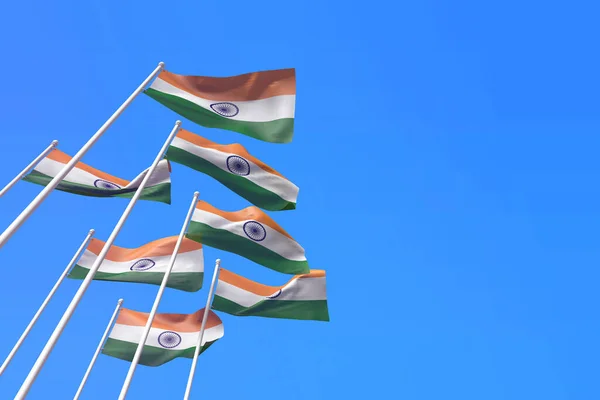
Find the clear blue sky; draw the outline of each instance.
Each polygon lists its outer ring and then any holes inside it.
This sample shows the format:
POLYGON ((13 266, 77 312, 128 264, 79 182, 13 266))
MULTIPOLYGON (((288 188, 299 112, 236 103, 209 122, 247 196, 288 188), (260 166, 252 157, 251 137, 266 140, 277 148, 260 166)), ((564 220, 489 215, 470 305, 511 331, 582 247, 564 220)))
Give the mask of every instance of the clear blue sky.
MULTIPOLYGON (((249 151, 293 180, 301 188, 297 210, 269 214, 305 247, 312 268, 327 269, 331 323, 242 318, 223 315, 225 337, 200 358, 193 399, 355 399, 466 400, 599 399, 598 259, 600 140, 597 7, 592 2, 442 1, 352 3, 339 1, 132 2, 91 0, 78 2, 8 2, 0 14, 2 93, 0 100, 0 185, 6 182, 53 139, 60 139, 60 148, 72 155, 161 60, 175 73, 224 76, 266 69, 296 67, 298 91, 294 142, 284 145, 265 143, 231 132, 204 129, 184 119, 184 128, 221 143, 242 143, 249 151)), ((55 192, 0 252, 0 358, 7 354, 90 227, 105 241, 128 201, 124 199, 95 199, 55 192)), ((124 297, 126 307, 149 312, 157 287, 94 281, 30 393, 30 399, 67 399, 73 396, 118 297, 124 297)), ((141 95, 82 161, 128 180, 148 166, 178 116, 147 97, 141 95)), ((179 165, 173 165, 173 205, 139 202, 115 244, 131 248, 178 232, 193 192, 199 190, 203 199, 224 210, 239 210, 249 204, 211 179, 179 165)), ((67 281, 0 382, 0 399, 13 398, 80 282, 67 281)), ((182 398, 190 361, 180 359, 158 368, 139 367, 130 390, 130 399, 173 399, 182 398)), ((118 396, 129 363, 101 355, 82 398, 109 400, 118 396)), ((219 256, 225 267, 266 284, 282 284, 287 278, 229 253, 206 249, 208 273, 219 256)), ((0 201, 0 230, 5 227, 42 188, 24 181, 0 201)), ((189 313, 204 306, 209 279, 201 293, 167 291, 159 311, 189 313)))

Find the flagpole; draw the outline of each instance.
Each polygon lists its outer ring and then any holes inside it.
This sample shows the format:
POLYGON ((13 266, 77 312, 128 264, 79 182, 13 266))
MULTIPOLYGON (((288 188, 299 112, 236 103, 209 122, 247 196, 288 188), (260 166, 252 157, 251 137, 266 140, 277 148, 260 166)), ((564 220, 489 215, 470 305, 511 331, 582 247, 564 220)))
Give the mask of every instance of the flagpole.
POLYGON ((185 219, 182 227, 168 266, 160 286, 140 340, 133 358, 131 362, 130 367, 118 399, 121 400, 125 399, 133 377, 136 368, 142 353, 143 349, 151 328, 153 320, 157 311, 160 302, 171 272, 173 268, 179 249, 187 231, 188 226, 193 214, 199 196, 199 192, 194 192, 193 199, 185 219))
POLYGON ((73 400, 78 400, 81 394, 89 376, 97 358, 101 350, 113 324, 119 312, 123 302, 123 299, 119 299, 116 307, 110 320, 94 354, 86 372, 82 380, 73 400))
POLYGON ((57 290, 69 271, 79 258, 85 249, 86 249, 90 239, 94 234, 94 229, 91 229, 75 254, 59 278, 38 310, 9 354, 0 368, 0 376, 2 375, 26 338, 57 290))
POLYGON ((119 116, 144 89, 148 84, 164 67, 164 63, 160 62, 156 68, 99 129, 59 172, 42 190, 36 197, 6 229, 0 236, 0 247, 1 249, 4 245, 45 199, 57 186, 87 152, 100 138, 119 116))
POLYGON ((219 271, 220 267, 220 259, 217 259, 215 265, 213 277, 209 291, 208 297, 199 334, 198 342, 197 342, 192 362, 185 393, 184 400, 188 400, 190 395, 198 357, 200 353, 201 348, 206 324, 211 306, 213 294, 219 271))
POLYGON ((55 329, 18 392, 14 400, 20 400, 24 399, 38 375, 50 353, 55 345, 92 280, 121 229, 142 193, 143 189, 154 172, 180 127, 181 122, 177 121, 170 134, 140 184, 130 201, 127 207, 119 220, 89 271, 55 329))
POLYGON ((34 167, 55 148, 56 148, 58 144, 58 140, 53 140, 49 146, 41 153, 28 165, 11 181, 0 191, 0 198, 5 194, 34 167))

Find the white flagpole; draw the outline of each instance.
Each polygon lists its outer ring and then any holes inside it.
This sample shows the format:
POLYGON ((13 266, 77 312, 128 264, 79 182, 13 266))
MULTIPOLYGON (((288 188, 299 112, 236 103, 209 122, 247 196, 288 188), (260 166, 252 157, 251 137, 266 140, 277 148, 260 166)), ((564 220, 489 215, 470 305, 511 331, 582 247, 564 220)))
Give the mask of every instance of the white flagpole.
POLYGON ((94 229, 91 229, 75 254, 63 272, 38 310, 9 354, 0 368, 0 376, 4 372, 35 324, 66 276, 69 271, 79 258, 85 249, 87 248, 88 242, 94 233, 94 229))
POLYGON ((181 244, 187 231, 188 226, 193 214, 199 196, 199 192, 194 192, 193 199, 185 219, 166 271, 160 286, 152 308, 145 326, 145 328, 133 358, 120 394, 119 396, 119 400, 125 399, 133 377, 136 368, 140 358, 151 327, 160 302, 178 253, 181 244))
POLYGON ((0 249, 5 244, 20 227, 73 168, 76 164, 100 138, 112 124, 130 104, 144 89, 147 85, 164 67, 164 63, 162 61, 155 69, 129 97, 72 158, 62 169, 42 190, 36 197, 6 229, 0 236, 0 249))
POLYGON ((158 164, 161 160, 171 142, 179 129, 181 122, 177 121, 175 125, 160 151, 151 165, 125 210, 89 271, 55 329, 18 392, 14 400, 20 400, 24 399, 38 375, 45 362, 69 320, 92 280, 121 229, 142 193, 143 189, 154 172, 158 164))
POLYGON ((113 324, 119 312, 123 302, 123 299, 119 299, 116 307, 96 350, 94 354, 86 372, 82 380, 73 400, 78 400, 81 394, 89 376, 97 358, 101 350, 113 324))
POLYGON ((204 313, 200 331, 193 358, 184 397, 184 400, 188 400, 191 393, 191 389, 195 372, 197 361, 202 345, 205 327, 211 306, 213 294, 219 271, 220 267, 220 259, 217 259, 216 262, 213 277, 209 291, 208 297, 204 313))
POLYGON ((28 165, 11 181, 0 191, 0 198, 5 194, 20 180, 33 168, 49 153, 58 145, 58 141, 55 140, 41 153, 28 165))

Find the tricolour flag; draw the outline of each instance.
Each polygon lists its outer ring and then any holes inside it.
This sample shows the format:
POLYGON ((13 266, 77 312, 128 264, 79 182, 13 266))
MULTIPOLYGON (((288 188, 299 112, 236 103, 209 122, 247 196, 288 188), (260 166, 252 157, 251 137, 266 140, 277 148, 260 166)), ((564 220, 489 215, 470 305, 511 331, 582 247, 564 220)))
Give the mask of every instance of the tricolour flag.
POLYGON ((284 230, 259 208, 252 206, 236 212, 226 212, 218 209, 201 200, 196 207, 186 236, 205 245, 237 254, 273 270, 288 274, 309 273, 309 268, 304 249, 284 230))
POLYGON ((230 189, 253 204, 264 209, 274 211, 295 209, 299 188, 272 168, 250 155, 242 145, 238 144, 220 145, 185 130, 180 130, 170 146, 166 156, 170 161, 182 164, 211 176, 230 189))
POLYGON ((224 77, 185 76, 165 71, 161 72, 145 93, 162 104, 184 117, 205 127, 218 128, 238 132, 264 141, 276 143, 287 143, 292 141, 294 125, 296 87, 295 68, 248 73, 236 76, 224 77))
POLYGON ((286 284, 282 286, 268 286, 250 280, 221 268, 212 307, 213 309, 238 316, 254 316, 289 319, 329 321, 329 317, 326 293, 326 282, 325 271, 319 270, 311 270, 309 274, 298 275, 294 277, 286 284))
MULTIPOLYGON (((178 236, 173 236, 154 241, 133 249, 111 246, 93 279, 97 280, 140 283, 160 285, 168 266, 177 241, 178 236)), ((181 245, 167 284, 168 287, 190 292, 198 291, 202 287, 204 271, 204 262, 202 245, 192 240, 184 238, 181 245)), ((106 242, 93 238, 75 267, 70 272, 68 277, 75 279, 84 279, 93 265, 106 242)))
MULTIPOLYGON (((79 161, 55 189, 80 195, 96 197, 118 197, 131 198, 147 173, 148 168, 140 174, 131 182, 115 177, 91 167, 79 161)), ((145 187, 140 198, 144 200, 156 201, 170 204, 171 196, 170 165, 167 159, 160 161, 145 187)), ((72 158, 58 149, 53 149, 23 180, 45 186, 53 179, 72 158)))
MULTIPOLYGON (((181 314, 159 313, 155 314, 148 337, 145 343, 139 363, 148 366, 158 366, 179 357, 192 358, 199 338, 204 308, 192 314, 181 314)), ((149 314, 122 308, 114 326, 103 348, 102 353, 123 360, 132 361, 147 321, 149 314)), ((223 325, 219 317, 214 312, 209 311, 201 346, 200 354, 224 335, 223 325)))

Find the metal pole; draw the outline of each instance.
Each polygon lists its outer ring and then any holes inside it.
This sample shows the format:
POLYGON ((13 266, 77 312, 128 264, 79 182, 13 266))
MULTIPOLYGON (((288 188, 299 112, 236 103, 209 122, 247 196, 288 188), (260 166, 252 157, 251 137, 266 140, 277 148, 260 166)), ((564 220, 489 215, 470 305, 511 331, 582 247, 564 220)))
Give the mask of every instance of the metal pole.
POLYGON ((129 97, 72 158, 63 168, 42 190, 36 197, 6 229, 0 236, 0 249, 5 244, 20 227, 73 168, 76 164, 99 139, 135 98, 138 94, 142 92, 147 85, 164 67, 164 63, 162 61, 155 69, 129 97))
POLYGON ((143 349, 151 328, 152 324, 154 318, 173 267, 181 244, 187 231, 188 226, 193 214, 199 196, 199 192, 194 192, 193 199, 185 219, 166 271, 160 286, 152 308, 145 326, 144 331, 140 340, 134 356, 131 362, 129 370, 119 396, 119 400, 125 399, 129 388, 137 365, 141 356, 143 349))
POLYGON ((78 400, 81 394, 89 376, 97 358, 116 318, 123 303, 123 299, 119 299, 117 305, 111 318, 102 337, 85 374, 75 395, 74 400, 78 400))
POLYGON ((213 276, 204 313, 198 340, 195 350, 188 380, 184 397, 184 400, 188 400, 191 393, 191 389, 195 372, 197 361, 202 345, 203 338, 206 324, 211 306, 214 289, 220 267, 220 259, 217 259, 213 276))
POLYGON ((79 288, 55 329, 21 387, 14 400, 20 400, 24 399, 38 375, 45 362, 65 327, 96 273, 117 236, 132 210, 141 195, 144 188, 157 166, 180 127, 181 122, 177 121, 171 132, 136 191, 98 256, 79 288))
POLYGON ((77 261, 87 246, 90 239, 94 234, 94 229, 91 229, 75 254, 63 272, 38 310, 9 354, 0 368, 0 375, 2 375, 26 338, 48 304, 71 268, 77 261))
POLYGON ((5 194, 20 180, 32 169, 58 145, 58 140, 55 140, 41 153, 28 165, 11 181, 0 191, 0 198, 5 194))

